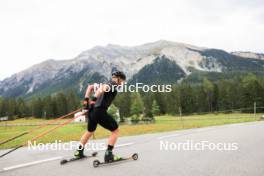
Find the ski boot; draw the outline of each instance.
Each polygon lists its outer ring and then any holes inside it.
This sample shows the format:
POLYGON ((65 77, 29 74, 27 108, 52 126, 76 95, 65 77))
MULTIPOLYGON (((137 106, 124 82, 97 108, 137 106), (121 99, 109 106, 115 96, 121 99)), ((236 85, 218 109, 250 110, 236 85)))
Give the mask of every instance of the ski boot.
POLYGON ((85 157, 84 153, 84 149, 78 149, 74 152, 74 156, 77 158, 81 158, 85 157))
POLYGON ((105 163, 109 163, 115 161, 117 161, 121 159, 122 158, 115 155, 113 155, 112 151, 107 150, 105 153, 104 159, 105 163))

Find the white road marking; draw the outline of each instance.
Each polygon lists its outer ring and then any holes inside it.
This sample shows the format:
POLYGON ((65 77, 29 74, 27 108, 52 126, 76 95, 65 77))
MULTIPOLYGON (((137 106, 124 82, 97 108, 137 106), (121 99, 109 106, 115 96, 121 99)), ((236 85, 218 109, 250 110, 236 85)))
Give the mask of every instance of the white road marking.
POLYGON ((61 159, 63 158, 60 156, 58 157, 50 158, 48 159, 35 161, 27 163, 16 165, 8 167, 3 168, 3 171, 6 171, 20 168, 29 166, 38 164, 42 163, 56 160, 61 159))
POLYGON ((158 139, 162 139, 167 138, 179 136, 181 134, 174 134, 170 135, 158 137, 158 139))
MULTIPOLYGON (((180 136, 181 135, 192 134, 194 133, 181 133, 179 134, 175 134, 164 136, 158 137, 158 139, 162 139, 167 138, 180 136)), ((209 128, 204 128, 190 129, 194 132, 201 132, 211 130, 216 128, 213 127, 207 127, 209 128)))
POLYGON ((230 124, 227 126, 231 127, 242 126, 242 124, 230 124))
POLYGON ((114 147, 117 148, 131 145, 136 144, 134 142, 130 142, 130 143, 119 144, 114 147))
MULTIPOLYGON (((115 148, 118 148, 127 146, 135 144, 135 143, 132 142, 130 143, 119 144, 115 145, 115 148)), ((103 148, 96 150, 98 151, 102 151, 106 150, 107 147, 103 147, 103 148)))
MULTIPOLYGON (((16 169, 20 168, 34 165, 43 163, 56 160, 64 158, 61 156, 57 156, 59 157, 55 157, 47 159, 35 161, 21 164, 16 165, 3 168, 2 171, 7 171, 16 169)), ((129 143, 119 144, 114 147, 117 148, 118 148, 127 146, 135 144, 136 143, 131 142, 129 143)), ((100 151, 103 150, 107 149, 105 147, 104 149, 100 149, 100 151)))
POLYGON ((195 129, 194 132, 200 132, 207 131, 209 129, 203 128, 197 128, 199 129, 195 129))

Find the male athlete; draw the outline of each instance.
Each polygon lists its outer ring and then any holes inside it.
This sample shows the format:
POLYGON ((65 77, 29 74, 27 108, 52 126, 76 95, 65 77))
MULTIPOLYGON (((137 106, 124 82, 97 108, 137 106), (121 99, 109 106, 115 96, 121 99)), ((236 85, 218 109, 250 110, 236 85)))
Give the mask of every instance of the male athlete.
POLYGON ((84 155, 83 153, 85 145, 96 130, 97 124, 99 124, 103 127, 111 132, 108 142, 107 150, 106 150, 104 158, 105 162, 110 162, 116 159, 113 154, 112 151, 117 140, 119 133, 118 125, 115 119, 110 115, 107 112, 108 107, 110 106, 115 97, 117 93, 116 87, 123 84, 126 78, 125 74, 120 71, 113 71, 111 80, 106 84, 101 84, 96 91, 94 85, 89 85, 87 88, 84 101, 83 102, 83 108, 88 111, 88 128, 86 132, 82 135, 79 146, 75 153, 74 152, 75 157, 83 157, 84 155), (94 93, 93 98, 89 99, 92 93, 94 93))

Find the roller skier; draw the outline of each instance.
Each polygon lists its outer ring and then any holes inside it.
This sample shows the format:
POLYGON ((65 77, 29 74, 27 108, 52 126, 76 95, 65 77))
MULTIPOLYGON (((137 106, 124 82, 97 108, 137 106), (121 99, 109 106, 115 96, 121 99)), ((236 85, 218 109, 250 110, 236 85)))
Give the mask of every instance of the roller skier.
POLYGON ((111 80, 106 84, 101 84, 96 91, 94 85, 89 85, 86 90, 85 97, 83 103, 83 109, 88 111, 87 117, 88 119, 87 131, 81 136, 80 144, 74 154, 75 157, 78 158, 84 157, 84 147, 85 145, 94 133, 96 129, 98 124, 111 132, 111 135, 109 136, 107 149, 106 149, 104 158, 105 164, 118 159, 121 158, 116 156, 113 154, 113 149, 119 135, 119 128, 117 123, 115 119, 107 113, 108 106, 109 107, 117 94, 117 90, 116 89, 118 85, 122 85, 126 79, 126 77, 124 73, 120 71, 114 71, 111 76, 111 80))

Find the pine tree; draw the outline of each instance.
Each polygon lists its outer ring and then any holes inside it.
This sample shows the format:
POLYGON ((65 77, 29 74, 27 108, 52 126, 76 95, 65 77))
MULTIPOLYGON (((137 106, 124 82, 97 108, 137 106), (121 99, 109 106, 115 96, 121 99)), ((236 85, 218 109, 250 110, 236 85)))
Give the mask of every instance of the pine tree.
POLYGON ((68 108, 66 96, 62 93, 58 93, 56 96, 56 103, 58 115, 60 116, 68 113, 68 109, 67 106, 68 108))
POLYGON ((57 101, 56 97, 52 97, 52 102, 51 100, 53 115, 54 113, 54 117, 58 117, 59 116, 57 104, 57 101))
POLYGON ((41 98, 37 97, 39 98, 33 98, 31 102, 32 114, 32 116, 37 118, 41 118, 43 114, 43 110, 42 112, 43 109, 42 102, 41 98))
POLYGON ((202 113, 202 112, 206 112, 207 110, 207 102, 205 98, 206 96, 203 90, 203 87, 201 86, 195 86, 194 88, 194 92, 193 92, 195 96, 195 108, 196 106, 195 110, 191 111, 193 112, 202 113))
POLYGON ((173 87, 172 85, 172 91, 167 93, 166 93, 165 97, 166 96, 167 105, 166 108, 167 106, 166 110, 167 109, 166 113, 171 114, 173 114, 174 115, 179 113, 180 101, 180 94, 178 85, 174 85, 173 87))
POLYGON ((130 109, 131 114, 136 116, 137 117, 141 116, 139 115, 142 114, 144 109, 143 102, 139 93, 134 93, 132 94, 132 98, 131 111, 130 109))
POLYGON ((212 111, 218 111, 219 109, 218 101, 219 95, 218 90, 219 92, 217 84, 214 83, 213 85, 214 87, 213 86, 213 91, 212 106, 212 111))
POLYGON ((264 91, 262 87, 259 83, 256 76, 252 74, 248 74, 247 76, 243 78, 242 83, 242 98, 243 106, 249 108, 249 107, 253 107, 254 102, 258 103, 256 104, 260 104, 262 103, 262 99, 263 91, 264 91))
POLYGON ((80 100, 77 95, 73 90, 69 90, 71 91, 67 91, 66 95, 67 99, 68 111, 73 111, 77 109, 80 105, 80 100))
POLYGON ((130 112, 131 102, 133 101, 130 96, 130 93, 128 92, 126 93, 119 93, 116 97, 114 101, 114 105, 119 109, 120 116, 120 120, 123 121, 125 117, 129 117, 130 116, 130 112))
POLYGON ((43 114, 44 118, 48 118, 47 119, 54 117, 54 113, 53 108, 52 100, 51 96, 47 96, 43 98, 43 114))
POLYGON ((195 103, 195 99, 192 86, 187 82, 185 82, 180 85, 180 102, 182 113, 191 113, 195 111, 196 110, 195 103))
POLYGON ((154 100, 152 104, 152 114, 155 115, 159 115, 160 113, 160 109, 159 105, 158 105, 156 100, 154 100))
POLYGON ((154 95, 155 101, 156 99, 158 106, 159 104, 160 109, 160 113, 163 114, 165 114, 167 110, 167 105, 168 103, 166 99, 166 93, 164 92, 155 92, 154 95))
POLYGON ((219 92, 218 90, 219 96, 219 100, 218 98, 219 106, 219 110, 225 110, 230 109, 231 104, 230 102, 230 98, 228 92, 229 92, 231 87, 230 86, 229 82, 225 80, 221 80, 218 82, 218 86, 219 92))
POLYGON ((148 92, 146 93, 142 93, 142 97, 144 98, 142 98, 144 105, 144 117, 153 118, 152 110, 153 94, 154 93, 148 92))
POLYGON ((5 115, 4 110, 4 100, 1 96, 0 99, 0 117, 4 116, 5 115))
POLYGON ((208 111, 212 112, 213 100, 214 87, 213 83, 206 78, 204 78, 203 81, 203 89, 205 93, 208 107, 208 111))
POLYGON ((16 108, 17 108, 16 101, 14 98, 10 98, 8 101, 8 115, 10 119, 14 119, 14 115, 15 116, 17 111, 16 108))
POLYGON ((17 101, 17 113, 18 117, 20 117, 21 118, 26 116, 26 105, 23 99, 21 98, 20 97, 17 101))

